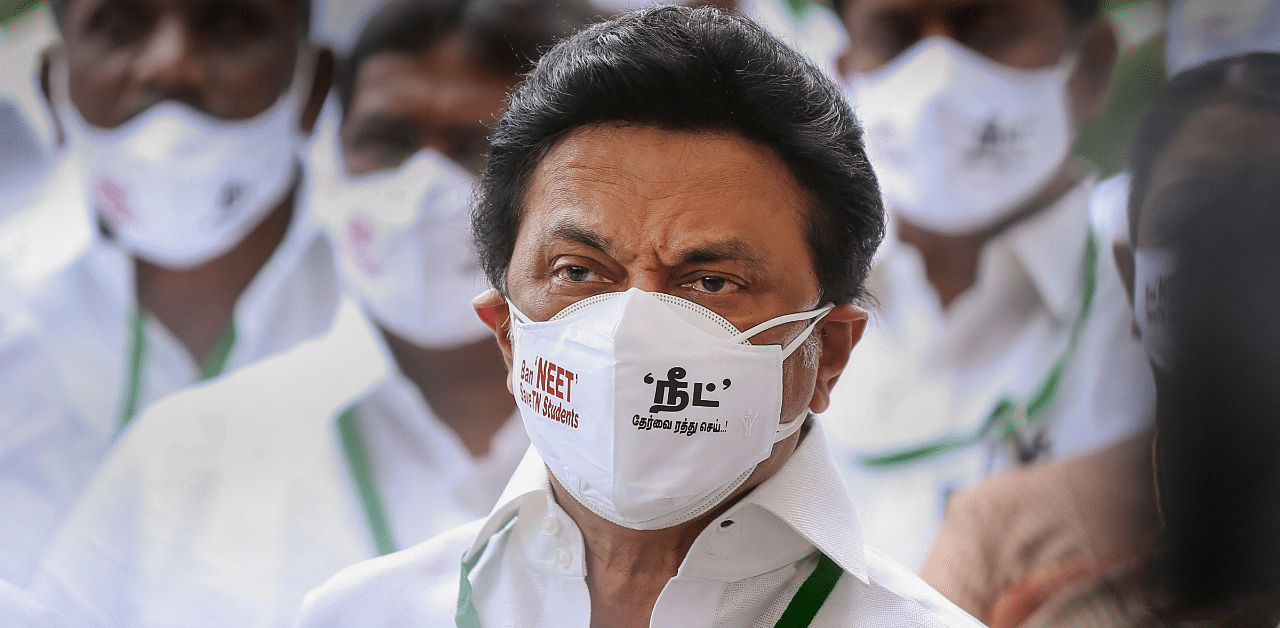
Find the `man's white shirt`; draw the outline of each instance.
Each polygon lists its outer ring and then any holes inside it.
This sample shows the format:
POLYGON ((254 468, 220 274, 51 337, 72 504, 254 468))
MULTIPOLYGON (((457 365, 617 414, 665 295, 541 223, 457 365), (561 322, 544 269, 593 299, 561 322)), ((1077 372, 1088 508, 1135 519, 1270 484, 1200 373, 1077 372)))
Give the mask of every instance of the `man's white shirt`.
POLYGON ((347 303, 330 333, 208 385, 182 392, 155 405, 120 442, 69 517, 45 559, 32 590, 64 615, 69 626, 291 626, 304 594, 342 568, 377 555, 373 534, 334 419, 352 407, 394 538, 404 547, 488 513, 529 443, 518 418, 507 422, 484 459, 475 459, 456 436, 431 411, 415 387, 397 371, 380 337, 356 306, 347 303))
MULTIPOLYGON (((951 435, 963 436, 975 433, 1004 395, 1024 404, 1043 386, 1054 364, 1064 353, 1083 301, 1091 229, 1089 203, 1092 183, 1080 183, 1052 206, 1012 226, 983 246, 975 284, 944 309, 926 274, 920 251, 900 241, 887 241, 867 284, 876 304, 866 331, 832 394, 831 408, 823 414, 841 470, 867 527, 867 541, 909 567, 918 568, 941 521, 948 493, 992 472, 1019 463, 1019 454, 1012 440, 994 440, 923 461, 887 468, 867 468, 864 456, 897 452, 951 435)), ((1022 430, 1023 456, 1056 457, 1085 452, 1127 437, 1149 424, 1154 404, 1154 389, 1144 349, 1132 333, 1132 311, 1114 264, 1109 238, 1096 235, 1096 281, 1093 301, 1055 395, 1036 425, 1022 430)))
MULTIPOLYGON (((32 479, 73 487, 63 495, 44 494, 39 509, 48 516, 34 517, 17 528, 0 531, 0 551, 35 551, 42 547, 78 492, 82 488, 117 436, 131 380, 132 326, 137 309, 133 260, 125 251, 99 233, 85 200, 80 175, 73 158, 65 155, 40 202, 18 213, 0 227, 0 272, 8 276, 22 302, 41 323, 40 342, 51 357, 61 389, 56 394, 35 390, 35 400, 49 408, 59 408, 69 425, 60 426, 63 440, 54 446, 29 450, 21 467, 43 475, 32 479)), ((280 244, 237 301, 233 315, 234 339, 222 371, 229 372, 321 334, 331 325, 341 293, 330 244, 307 214, 306 182, 300 182, 290 226, 280 244)), ((143 317, 144 340, 136 407, 139 412, 153 401, 200 381, 201 370, 180 342, 152 316, 143 317)), ((5 439, 30 418, 0 409, 0 453, 10 447, 5 439)), ((31 576, 28 568, 0 575, 20 585, 31 576)))
MULTIPOLYGON (((775 474, 710 523, 696 539, 678 571, 659 595, 649 624, 653 626, 773 626, 824 553, 844 571, 813 622, 814 627, 907 626, 981 626, 977 622, 883 555, 863 546, 858 519, 842 487, 819 422, 812 420, 793 457, 775 474)), ((491 515, 412 548, 346 569, 307 597, 298 627, 453 626, 458 608, 462 554, 483 551, 468 578, 480 626, 584 628, 590 625, 590 601, 585 579, 584 543, 580 529, 553 498, 544 464, 531 447, 491 515)))

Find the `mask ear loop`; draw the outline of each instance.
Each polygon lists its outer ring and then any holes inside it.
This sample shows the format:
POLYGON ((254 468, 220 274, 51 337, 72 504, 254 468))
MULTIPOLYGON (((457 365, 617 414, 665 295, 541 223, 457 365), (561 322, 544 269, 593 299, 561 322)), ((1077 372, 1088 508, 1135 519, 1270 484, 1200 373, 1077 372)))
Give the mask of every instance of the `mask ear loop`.
POLYGON ((783 350, 784 358, 790 356, 804 341, 826 314, 834 308, 835 304, 829 304, 814 310, 784 315, 765 321, 730 338, 733 342, 740 343, 768 329, 787 323, 813 319, 810 325, 790 343, 783 350))

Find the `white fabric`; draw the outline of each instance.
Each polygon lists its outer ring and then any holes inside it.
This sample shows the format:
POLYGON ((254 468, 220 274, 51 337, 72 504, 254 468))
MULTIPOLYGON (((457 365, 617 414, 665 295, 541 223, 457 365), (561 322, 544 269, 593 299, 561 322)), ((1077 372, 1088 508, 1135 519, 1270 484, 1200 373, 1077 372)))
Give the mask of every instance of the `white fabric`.
POLYGON ((15 300, 17 293, 0 278, 0 505, 0 580, 25 586, 38 561, 39 553, 53 533, 53 528, 93 467, 93 446, 75 433, 76 418, 66 404, 57 403, 60 393, 54 362, 41 341, 40 323, 15 300))
POLYGON ((847 89, 849 99, 866 130, 867 151, 881 184, 886 204, 910 223, 941 234, 967 234, 986 230, 1017 210, 1061 168, 1073 143, 1067 81, 1075 66, 1075 54, 1068 51, 1056 65, 1033 69, 1013 68, 994 61, 948 37, 928 36, 879 69, 852 77, 847 89))
POLYGON ((1097 183, 1094 187, 1090 202, 1091 223, 1099 237, 1099 244, 1107 248, 1117 243, 1128 246, 1130 242, 1130 232, 1128 206, 1131 181, 1131 174, 1127 171, 1123 171, 1097 183))
MULTIPOLYGON (((814 620, 813 627, 928 626, 981 626, 926 585, 874 550, 864 548, 857 518, 842 488, 819 423, 812 420, 793 457, 775 474, 714 521, 698 536, 675 577, 668 582, 655 604, 651 627, 772 626, 817 562, 816 547, 846 571, 814 620)), ((584 576, 583 541, 580 529, 553 501, 544 465, 532 448, 517 470, 493 514, 410 549, 346 569, 307 597, 298 627, 454 626, 462 554, 488 544, 470 579, 482 627, 528 627, 585 628, 590 625, 590 604, 584 576), (512 513, 519 513, 513 526, 498 530, 512 513)))
POLYGON ((0 624, 8 628, 63 628, 65 625, 59 614, 30 593, 0 579, 0 624))
POLYGON ((1168 73, 1172 75, 1195 66, 1216 59, 1249 52, 1280 52, 1280 0, 1173 0, 1169 13, 1165 52, 1168 73))
POLYGON ((469 209, 474 177, 443 155, 425 148, 396 169, 351 177, 337 167, 315 203, 315 212, 335 243, 341 276, 381 327, 421 347, 447 350, 491 338, 491 332, 476 316, 470 300, 488 287, 471 244, 469 209))
MULTIPOLYGON (((35 487, 45 483, 59 487, 58 491, 33 490, 27 508, 44 513, 25 522, 26 541, 34 552, 63 516, 115 439, 124 403, 131 339, 130 323, 136 307, 133 261, 121 248, 101 236, 89 221, 75 167, 64 162, 57 173, 64 183, 48 187, 56 193, 0 225, 0 272, 15 280, 15 292, 40 322, 40 341, 53 363, 58 390, 32 386, 25 395, 61 424, 47 428, 59 434, 40 447, 27 450, 21 480, 35 487)), ((322 333, 330 326, 339 298, 340 288, 329 243, 304 213, 305 194, 300 195, 292 223, 280 245, 237 301, 233 315, 236 339, 223 369, 227 373, 322 333)), ((183 345, 153 317, 145 318, 146 348, 138 411, 159 398, 197 382, 201 371, 183 345)), ((28 414, 0 413, 0 451, 17 445, 18 425, 35 425, 28 414)), ((30 572, 0 574, 15 583, 26 583, 30 572)))
POLYGON ((748 339, 764 330, 790 321, 818 319, 831 308, 775 317, 743 332, 709 309, 675 296, 635 289, 601 294, 571 304, 547 321, 532 321, 511 303, 514 383, 517 403, 526 429, 550 471, 574 498, 601 517, 623 527, 641 530, 665 529, 704 514, 736 490, 788 432, 781 424, 783 361, 810 335, 816 320, 785 347, 774 344, 751 344, 748 339))
MULTIPOLYGON (((976 283, 944 310, 926 275, 920 251, 900 241, 887 242, 867 286, 879 304, 832 395, 831 408, 823 415, 840 464, 866 526, 868 542, 911 568, 918 567, 940 523, 947 494, 994 471, 1018 463, 1011 441, 975 447, 894 471, 874 471, 858 465, 858 456, 886 452, 952 434, 971 435, 1006 393, 1023 401, 1042 384, 1052 364, 1061 357, 1082 302, 1083 272, 1089 228, 1088 202, 1091 185, 1083 182, 1052 206, 1016 224, 986 244, 980 256, 976 283)), ((1075 352, 1038 432, 1023 435, 1025 442, 1040 441, 1043 456, 1062 456, 1085 452, 1133 434, 1150 421, 1155 394, 1145 351, 1132 333, 1132 312, 1106 241, 1098 241, 1096 296, 1075 352)))
POLYGON ((65 615, 69 626, 200 626, 289 627, 304 594, 341 568, 377 555, 334 420, 352 406, 396 540, 405 547, 488 512, 529 443, 514 416, 496 437, 490 454, 478 461, 428 407, 417 390, 395 368, 380 336, 354 304, 346 303, 330 333, 206 386, 185 391, 156 404, 121 441, 72 513, 47 556, 33 590, 65 615))

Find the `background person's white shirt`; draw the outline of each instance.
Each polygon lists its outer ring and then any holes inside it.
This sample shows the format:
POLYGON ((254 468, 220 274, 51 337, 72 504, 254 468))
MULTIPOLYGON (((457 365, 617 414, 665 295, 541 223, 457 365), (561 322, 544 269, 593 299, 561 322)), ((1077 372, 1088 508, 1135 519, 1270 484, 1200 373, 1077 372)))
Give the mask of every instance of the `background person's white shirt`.
MULTIPOLYGON (((0 384, 59 417, 64 424, 48 428, 60 434, 41 447, 27 450, 25 464, 2 472, 17 472, 17 481, 58 486, 58 491, 32 491, 23 509, 43 513, 24 522, 20 528, 0 531, 0 544, 39 549, 117 438, 130 377, 131 325, 137 309, 133 258, 98 232, 85 201, 78 170, 67 157, 40 202, 19 212, 0 226, 0 273, 12 282, 14 295, 40 323, 39 342, 50 357, 57 385, 19 389, 11 381, 0 384), (24 530, 33 534, 9 535, 24 530)), ((224 374, 322 334, 331 324, 341 294, 330 244, 305 212, 305 183, 301 183, 293 220, 277 249, 237 301, 233 315, 236 340, 225 360, 224 374)), ((140 413, 152 401, 198 382, 202 371, 181 343, 152 316, 144 318, 145 345, 136 410, 140 413)), ((29 414, 5 410, 16 402, 12 398, 0 406, 0 452, 14 444, 10 441, 33 423, 29 414)), ((21 584, 28 582, 32 562, 24 559, 13 572, 0 572, 0 577, 21 584)), ((1 378, 22 375, 0 373, 1 378)))
POLYGON ((27 591, 0 579, 0 624, 8 628, 63 628, 64 624, 59 614, 27 591))
POLYGON ((291 626, 304 594, 343 567, 376 556, 374 540, 334 419, 352 406, 395 540, 404 548, 488 512, 528 445, 520 420, 509 420, 483 459, 474 458, 454 433, 433 414, 415 387, 396 370, 379 335, 356 306, 347 303, 330 334, 207 385, 185 391, 155 405, 121 441, 85 493, 49 551, 32 590, 65 615, 69 626, 291 626))
MULTIPOLYGON (((833 392, 830 410, 823 415, 841 468, 865 524, 868 542, 913 569, 918 568, 940 524, 948 494, 990 473, 1019 463, 1014 443, 1005 439, 890 470, 868 469, 859 463, 860 456, 894 451, 951 434, 973 434, 1004 394, 1024 402, 1042 385, 1054 362, 1061 357, 1083 301, 1085 252, 1090 230, 1089 198, 1092 186, 1088 181, 1075 187, 1051 207, 1017 224, 987 243, 980 256, 977 282, 944 310, 927 276, 920 251, 900 241, 887 242, 867 288, 878 302, 865 334, 833 392)), ((1025 443, 1038 442, 1039 457, 1056 457, 1089 451, 1136 433, 1150 422, 1154 404, 1154 389, 1144 350, 1132 333, 1132 312, 1115 267, 1109 239, 1097 237, 1096 293, 1078 344, 1039 429, 1023 431, 1025 443)))
POLYGON ((41 549, 51 537, 54 527, 92 469, 93 444, 77 437, 77 419, 66 404, 58 403, 61 393, 53 360, 42 344, 39 321, 22 307, 16 299, 16 292, 0 278, 0 420, 0 494, 0 583, 25 586, 38 561, 41 549))
MULTIPOLYGON (((776 473, 713 522, 698 536, 675 577, 666 584, 655 605, 650 626, 773 626, 818 561, 818 548, 845 570, 812 624, 816 627, 927 626, 981 626, 910 573, 873 550, 864 548, 857 518, 842 488, 820 425, 812 419, 793 457, 776 473)), ((307 596, 298 626, 304 628, 419 626, 454 626, 463 552, 487 545, 470 578, 480 625, 490 628, 530 627, 585 628, 591 624, 581 531, 552 498, 544 464, 531 447, 491 515, 413 548, 347 569, 307 596), (516 513, 513 525, 503 525, 516 513)))

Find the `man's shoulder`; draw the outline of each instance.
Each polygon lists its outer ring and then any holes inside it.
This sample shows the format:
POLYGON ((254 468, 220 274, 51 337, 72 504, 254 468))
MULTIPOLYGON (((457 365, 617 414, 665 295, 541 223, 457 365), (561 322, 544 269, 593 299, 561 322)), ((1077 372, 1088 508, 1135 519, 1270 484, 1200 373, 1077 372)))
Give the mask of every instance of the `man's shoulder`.
POLYGON ((873 548, 867 547, 865 551, 868 581, 864 584, 853 576, 846 574, 830 600, 817 619, 825 619, 830 611, 836 626, 877 626, 888 625, 908 627, 935 628, 949 627, 964 628, 981 628, 982 624, 941 595, 899 564, 873 548))
POLYGON ((410 548, 351 566, 334 575, 322 585, 309 593, 303 603, 297 628, 356 626, 366 627, 409 625, 452 625, 458 597, 462 555, 470 547, 486 520, 481 519, 454 529, 410 548))

